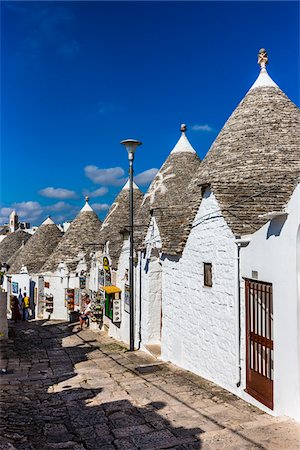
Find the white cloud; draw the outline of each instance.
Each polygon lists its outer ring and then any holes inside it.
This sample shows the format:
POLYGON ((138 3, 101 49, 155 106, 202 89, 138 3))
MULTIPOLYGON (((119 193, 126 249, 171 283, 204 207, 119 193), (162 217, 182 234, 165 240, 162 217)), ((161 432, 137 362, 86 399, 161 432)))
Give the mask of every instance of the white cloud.
POLYGON ((100 197, 108 193, 108 188, 106 187, 100 187, 94 191, 90 191, 86 190, 83 191, 83 195, 88 196, 91 198, 100 197))
POLYGON ((95 183, 105 185, 119 186, 126 183, 126 178, 124 178, 125 172, 123 168, 119 167, 104 169, 99 168, 93 165, 89 165, 84 168, 85 176, 95 183))
POLYGON ((207 124, 200 125, 196 124, 192 126, 192 130, 197 131, 201 131, 212 132, 215 130, 212 127, 207 124))
POLYGON ((153 180, 156 175, 158 171, 158 169, 156 168, 151 168, 140 173, 134 177, 134 179, 135 183, 139 186, 144 186, 148 184, 153 180))
POLYGON ((76 194, 75 191, 67 190, 69 189, 59 188, 48 187, 39 191, 39 194, 45 197, 52 198, 63 199, 72 198, 76 198, 76 194))
POLYGON ((41 216, 43 212, 43 207, 37 202, 31 201, 23 202, 17 202, 12 204, 11 207, 4 207, 0 209, 0 216, 6 217, 5 222, 7 222, 9 214, 12 210, 16 210, 17 214, 18 214, 19 220, 23 221, 32 222, 36 222, 41 216))
POLYGON ((61 201, 56 203, 45 207, 44 209, 48 211, 63 211, 67 210, 74 209, 74 206, 67 203, 63 201, 61 201))
POLYGON ((14 209, 12 208, 6 207, 2 207, 0 210, 0 214, 4 216, 5 218, 6 216, 6 221, 8 221, 8 217, 12 211, 14 209))
POLYGON ((110 205, 106 203, 100 204, 102 203, 95 203, 91 204, 91 206, 94 210, 99 212, 102 211, 107 211, 110 207, 110 205))

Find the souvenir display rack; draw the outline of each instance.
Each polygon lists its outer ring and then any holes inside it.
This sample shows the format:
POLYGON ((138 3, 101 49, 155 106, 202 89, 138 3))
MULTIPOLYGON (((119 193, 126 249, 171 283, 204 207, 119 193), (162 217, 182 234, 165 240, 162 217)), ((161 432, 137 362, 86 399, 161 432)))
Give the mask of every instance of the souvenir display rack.
POLYGON ((94 322, 98 323, 102 322, 103 316, 103 309, 105 300, 104 293, 102 292, 91 292, 90 299, 91 297, 91 321, 94 322))
POLYGON ((45 307, 45 311, 49 313, 53 313, 53 296, 51 294, 47 294, 44 296, 45 300, 44 298, 45 307))

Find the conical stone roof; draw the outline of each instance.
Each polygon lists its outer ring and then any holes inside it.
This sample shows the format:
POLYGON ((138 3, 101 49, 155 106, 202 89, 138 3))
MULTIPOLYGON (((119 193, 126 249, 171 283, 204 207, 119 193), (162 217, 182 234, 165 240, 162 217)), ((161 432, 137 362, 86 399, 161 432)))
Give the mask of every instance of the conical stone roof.
POLYGON ((8 272, 8 273, 13 274, 20 273, 22 267, 25 265, 29 274, 37 274, 47 259, 56 247, 62 237, 62 233, 51 219, 46 219, 40 226, 23 248, 19 251, 8 272))
POLYGON ((79 254, 84 255, 89 268, 91 259, 90 254, 93 250, 95 245, 99 244, 99 235, 101 227, 101 222, 97 215, 86 201, 85 205, 71 224, 55 250, 47 260, 41 270, 42 273, 55 271, 60 263, 64 261, 71 273, 75 271, 79 261, 79 254))
POLYGON ((281 90, 267 74, 264 64, 259 77, 227 121, 201 164, 196 180, 198 184, 210 184, 228 224, 236 235, 248 234, 258 230, 268 219, 258 217, 270 211, 282 211, 299 181, 300 171, 300 112, 298 108, 281 90))
MULTIPOLYGON (((128 230, 129 218, 129 182, 127 182, 116 198, 109 211, 102 225, 100 233, 100 242, 103 244, 109 240, 109 255, 111 259, 111 264, 113 269, 117 269, 119 259, 123 243, 123 237, 122 232, 127 228, 128 230)), ((134 224, 136 221, 136 215, 141 205, 143 198, 143 194, 135 183, 133 184, 134 224)))
POLYGON ((8 234, 0 243, 0 263, 4 264, 9 263, 10 259, 12 263, 12 258, 15 256, 17 251, 31 238, 30 234, 22 230, 18 230, 8 234))
POLYGON ((192 213, 190 210, 190 203, 193 192, 188 192, 188 186, 190 178, 198 171, 201 161, 185 135, 186 126, 182 124, 181 129, 182 133, 179 140, 158 172, 145 195, 138 216, 137 223, 139 232, 138 243, 139 247, 143 246, 143 242, 151 219, 151 215, 155 216, 162 242, 162 252, 173 255, 181 253, 186 241, 188 234, 188 219, 192 213))

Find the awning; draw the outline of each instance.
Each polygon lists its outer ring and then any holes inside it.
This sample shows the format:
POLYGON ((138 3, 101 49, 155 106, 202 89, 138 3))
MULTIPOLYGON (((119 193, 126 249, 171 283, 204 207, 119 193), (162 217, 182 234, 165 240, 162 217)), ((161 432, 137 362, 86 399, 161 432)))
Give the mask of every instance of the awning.
POLYGON ((103 289, 107 294, 111 294, 115 293, 122 292, 122 290, 116 286, 112 285, 113 286, 102 286, 101 289, 103 289))

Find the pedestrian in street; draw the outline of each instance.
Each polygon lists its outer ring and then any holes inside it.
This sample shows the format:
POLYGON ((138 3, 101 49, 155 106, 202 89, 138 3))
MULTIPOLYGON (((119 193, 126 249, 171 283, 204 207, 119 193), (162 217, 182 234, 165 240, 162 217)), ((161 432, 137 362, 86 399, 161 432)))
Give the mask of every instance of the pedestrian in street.
POLYGON ((25 292, 23 300, 23 321, 28 321, 29 319, 29 314, 30 302, 30 298, 25 292))
POLYGON ((83 325, 85 322, 87 327, 89 323, 89 318, 91 311, 91 306, 89 297, 88 296, 85 300, 85 305, 84 309, 79 317, 80 325, 80 330, 82 330, 83 326, 83 325))
POLYGON ((21 319, 23 316, 23 296, 20 288, 19 293, 19 295, 17 301, 18 299, 18 303, 21 319))
POLYGON ((18 302, 18 298, 14 295, 12 295, 10 299, 11 303, 12 320, 13 320, 16 324, 18 320, 21 320, 21 316, 18 302))

